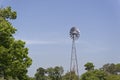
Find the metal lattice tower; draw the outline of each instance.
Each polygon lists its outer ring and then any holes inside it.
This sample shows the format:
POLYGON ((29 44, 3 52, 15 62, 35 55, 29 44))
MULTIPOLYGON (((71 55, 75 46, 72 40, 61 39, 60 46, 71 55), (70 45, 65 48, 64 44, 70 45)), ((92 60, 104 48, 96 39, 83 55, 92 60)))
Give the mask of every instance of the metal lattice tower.
POLYGON ((70 80, 74 80, 72 76, 72 74, 74 74, 78 76, 78 80, 79 80, 79 74, 78 67, 77 56, 76 51, 75 40, 77 40, 79 38, 80 34, 79 28, 78 30, 76 27, 72 27, 70 30, 70 36, 72 40, 72 46, 71 55, 70 68, 70 80))

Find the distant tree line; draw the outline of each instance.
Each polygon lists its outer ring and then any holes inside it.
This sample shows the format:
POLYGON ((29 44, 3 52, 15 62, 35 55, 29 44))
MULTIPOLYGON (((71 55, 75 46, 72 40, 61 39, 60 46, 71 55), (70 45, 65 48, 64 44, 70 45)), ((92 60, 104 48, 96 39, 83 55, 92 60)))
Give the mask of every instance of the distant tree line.
POLYGON ((103 67, 99 69, 94 69, 94 67, 93 63, 87 62, 89 63, 85 64, 85 69, 88 71, 84 73, 80 76, 80 80, 120 80, 120 73, 119 75, 120 71, 120 63, 116 64, 112 63, 110 65, 110 63, 103 65, 103 67))
MULTIPOLYGON (((107 64, 103 65, 103 67, 98 69, 94 69, 94 64, 90 62, 89 62, 84 65, 86 72, 79 76, 80 79, 79 80, 120 80, 120 63, 116 64, 112 63, 111 64, 107 64)), ((70 79, 70 72, 64 73, 63 67, 55 66, 57 67, 49 68, 45 69, 41 67, 37 69, 37 72, 36 72, 34 77, 33 80, 74 80, 78 80, 78 77, 73 71, 72 78, 73 79, 70 79)))

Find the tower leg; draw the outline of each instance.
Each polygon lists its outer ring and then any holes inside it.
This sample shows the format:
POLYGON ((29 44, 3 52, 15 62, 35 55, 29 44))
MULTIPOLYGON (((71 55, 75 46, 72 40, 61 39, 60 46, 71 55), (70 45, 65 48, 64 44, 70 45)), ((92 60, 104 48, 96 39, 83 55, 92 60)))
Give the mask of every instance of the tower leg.
POLYGON ((71 55, 70 68, 70 80, 74 80, 75 75, 77 78, 77 80, 79 80, 79 75, 78 66, 77 57, 76 50, 75 41, 73 37, 72 46, 71 55))

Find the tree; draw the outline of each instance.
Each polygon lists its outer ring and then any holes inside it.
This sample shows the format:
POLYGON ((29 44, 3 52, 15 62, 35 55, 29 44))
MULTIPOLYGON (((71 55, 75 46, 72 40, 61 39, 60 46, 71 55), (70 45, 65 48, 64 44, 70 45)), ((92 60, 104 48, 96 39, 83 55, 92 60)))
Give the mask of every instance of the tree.
POLYGON ((16 79, 23 80, 27 80, 28 78, 27 73, 27 69, 32 63, 32 61, 30 57, 28 57, 28 48, 25 47, 25 42, 24 42, 21 40, 15 40, 14 36, 13 35, 17 30, 17 29, 13 27, 11 23, 10 24, 9 20, 13 20, 17 18, 16 12, 11 10, 11 7, 6 7, 8 8, 0 8, 0 72, 3 77, 7 80, 10 80, 7 78, 11 77, 15 79, 18 78, 16 79))
POLYGON ((35 75, 35 80, 62 80, 63 68, 64 67, 55 66, 57 67, 52 67, 45 69, 41 67, 37 69, 37 71, 35 75))
POLYGON ((85 66, 85 70, 90 71, 90 70, 94 70, 94 66, 93 63, 89 62, 84 65, 85 66))
POLYGON ((64 70, 63 71, 63 67, 59 67, 57 66, 53 68, 52 67, 47 69, 48 78, 51 80, 61 80, 62 79, 62 75, 64 70))
POLYGON ((103 70, 99 70, 95 69, 97 70, 87 71, 86 73, 82 74, 80 80, 106 80, 107 75, 106 72, 102 71, 103 70))
POLYGON ((116 70, 116 74, 120 75, 120 63, 119 63, 115 65, 116 69, 115 72, 116 70))
POLYGON ((75 72, 68 72, 63 76, 62 80, 78 80, 78 75, 75 74, 75 72), (70 75, 71 75, 71 76, 70 77, 70 75))
POLYGON ((111 63, 110 65, 109 63, 102 66, 104 67, 100 68, 110 74, 114 74, 115 75, 120 74, 120 64, 115 64, 111 63))
POLYGON ((85 73, 81 75, 80 80, 106 80, 107 75, 108 76, 106 72, 102 70, 96 69, 94 69, 94 67, 93 63, 89 62, 84 65, 85 66, 85 70, 87 70, 87 72, 85 72, 85 73))
POLYGON ((120 80, 120 76, 119 75, 115 75, 112 74, 108 75, 108 76, 106 80, 120 80))
POLYGON ((46 75, 45 77, 46 70, 44 68, 40 67, 41 68, 37 69, 37 71, 35 75, 35 80, 46 80, 46 75))

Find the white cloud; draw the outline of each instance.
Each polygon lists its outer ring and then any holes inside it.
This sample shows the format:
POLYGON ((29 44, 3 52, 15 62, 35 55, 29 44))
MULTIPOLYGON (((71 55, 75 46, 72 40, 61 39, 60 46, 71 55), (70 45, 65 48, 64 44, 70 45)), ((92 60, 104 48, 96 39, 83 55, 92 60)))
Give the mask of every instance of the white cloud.
POLYGON ((46 40, 42 39, 44 40, 34 39, 23 39, 18 37, 14 37, 18 40, 21 40, 25 42, 26 42, 27 45, 42 45, 40 44, 44 45, 55 44, 59 45, 60 43, 60 45, 63 44, 72 44, 71 40, 65 39, 58 39, 50 40, 46 40))
POLYGON ((26 44, 31 45, 35 45, 38 44, 36 45, 43 44, 57 44, 57 42, 53 41, 46 41, 34 40, 22 40, 26 42, 26 44))
MULTIPOLYGON (((81 49, 81 52, 88 53, 97 53, 103 51, 109 51, 109 47, 103 43, 99 41, 95 42, 80 40, 75 42, 77 43, 76 44, 77 48, 81 49)), ((25 41, 27 45, 60 45, 58 44, 63 45, 70 45, 71 46, 72 45, 72 41, 68 39, 54 40, 40 40, 36 39, 38 40, 34 39, 33 40, 31 39, 23 39, 19 38, 24 41, 25 41)), ((17 39, 19 39, 18 37, 17 39)))

